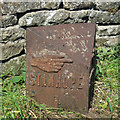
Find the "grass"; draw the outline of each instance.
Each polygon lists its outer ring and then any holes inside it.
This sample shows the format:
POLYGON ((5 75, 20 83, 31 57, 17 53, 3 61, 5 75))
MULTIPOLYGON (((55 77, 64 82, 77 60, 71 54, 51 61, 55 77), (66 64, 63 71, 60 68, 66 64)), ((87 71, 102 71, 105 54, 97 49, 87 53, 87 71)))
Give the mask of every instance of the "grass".
POLYGON ((99 111, 101 117, 103 114, 103 113, 110 117, 110 118, 115 117, 117 117, 119 112, 119 108, 118 103, 119 102, 118 95, 120 85, 118 79, 119 81, 120 76, 119 71, 119 62, 120 58, 119 53, 119 45, 115 45, 117 46, 109 47, 101 47, 97 48, 97 60, 96 71, 96 75, 95 88, 94 94, 93 108, 99 111))
MULTIPOLYGON (((1 75, 2 79, 2 118, 42 118, 47 117, 45 118, 52 117, 56 117, 58 118, 65 117, 72 118, 70 117, 83 118, 82 114, 69 111, 65 111, 62 109, 57 109, 47 108, 44 104, 40 105, 37 104, 33 99, 28 96, 27 97, 27 92, 25 86, 25 68, 19 67, 22 68, 22 73, 19 75, 14 75, 16 74, 12 72, 12 70, 7 74, 1 75)), ((98 114, 98 117, 104 117, 106 116, 110 118, 115 118, 118 116, 119 110, 118 102, 120 102, 118 98, 118 93, 120 85, 118 81, 119 77, 120 78, 118 70, 118 61, 120 60, 119 53, 119 45, 117 45, 113 47, 101 47, 97 48, 97 54, 96 77, 94 92, 94 95, 91 110, 98 114)))

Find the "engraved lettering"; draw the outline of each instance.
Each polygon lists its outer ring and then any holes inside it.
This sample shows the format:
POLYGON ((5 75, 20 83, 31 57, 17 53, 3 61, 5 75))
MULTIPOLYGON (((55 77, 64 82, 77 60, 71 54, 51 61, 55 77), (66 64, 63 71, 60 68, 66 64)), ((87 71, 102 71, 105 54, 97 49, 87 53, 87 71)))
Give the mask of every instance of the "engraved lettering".
POLYGON ((76 79, 75 78, 71 78, 71 82, 70 80, 71 83, 70 88, 73 89, 73 85, 76 83, 76 79))
POLYGON ((48 83, 48 87, 54 87, 54 75, 50 74, 49 77, 48 83))
POLYGON ((61 84, 60 79, 57 79, 56 82, 56 88, 61 88, 61 84))
POLYGON ((85 41, 81 41, 80 44, 82 45, 82 49, 84 52, 87 51, 87 47, 85 43, 85 41))
MULTIPOLYGON (((87 35, 80 35, 82 34, 78 35, 74 35, 74 34, 72 36, 71 32, 64 29, 61 31, 60 30, 61 34, 61 37, 59 34, 55 34, 59 31, 55 30, 53 31, 56 32, 52 35, 46 36, 47 39, 56 40, 56 38, 61 38, 63 40, 69 40, 67 39, 71 40, 74 39, 78 39, 86 37, 89 37, 87 38, 91 37, 91 35, 89 31, 88 31, 87 35)), ((71 29, 74 33, 75 32, 75 31, 74 27, 71 27, 71 29)))
POLYGON ((32 86, 36 84, 37 86, 46 87, 52 87, 61 88, 61 87, 65 89, 67 89, 69 87, 71 89, 76 89, 74 88, 81 89, 82 89, 84 84, 82 83, 83 81, 84 76, 82 74, 78 77, 80 78, 68 77, 69 78, 64 77, 60 74, 49 74, 38 72, 37 72, 36 77, 34 72, 33 71, 30 75, 30 79, 31 79, 30 85, 32 85, 32 86))
POLYGON ((42 76, 43 84, 42 82, 42 87, 46 87, 47 86, 46 79, 46 74, 43 74, 42 76))
POLYGON ((63 88, 66 89, 67 87, 67 78, 64 78, 63 81, 63 88))
POLYGON ((61 88, 61 79, 59 78, 59 74, 56 80, 56 88, 61 88))
POLYGON ((31 84, 30 82, 31 86, 35 85, 35 80, 36 78, 34 73, 31 73, 30 76, 31 84))
POLYGON ((79 79, 78 80, 78 89, 82 89, 83 87, 82 81, 83 79, 83 75, 80 75, 79 79))
POLYGON ((60 104, 60 101, 58 96, 55 96, 54 99, 54 104, 56 108, 58 108, 60 104))

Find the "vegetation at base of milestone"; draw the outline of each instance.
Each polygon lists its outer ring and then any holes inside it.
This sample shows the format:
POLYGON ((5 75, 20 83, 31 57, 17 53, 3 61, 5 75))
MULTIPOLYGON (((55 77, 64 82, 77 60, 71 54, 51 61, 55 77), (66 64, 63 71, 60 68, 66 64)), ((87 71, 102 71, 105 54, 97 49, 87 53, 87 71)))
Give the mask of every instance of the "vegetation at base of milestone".
MULTIPOLYGON (((17 74, 13 73, 13 69, 7 74, 5 74, 1 75, 2 81, 2 118, 43 118, 55 117, 60 118, 65 117, 71 118, 73 117, 77 119, 78 118, 83 118, 82 114, 69 111, 65 111, 62 109, 51 108, 47 108, 44 104, 39 105, 31 98, 27 95, 27 92, 25 86, 25 80, 26 72, 24 63, 23 66, 19 69, 20 71, 22 67, 22 73, 19 75, 15 75, 17 74)), ((115 45, 117 46, 109 47, 101 47, 97 48, 97 53, 96 58, 97 62, 96 69, 96 78, 94 91, 94 95, 92 103, 92 110, 99 114, 103 118, 104 114, 108 116, 110 118, 115 117, 118 115, 119 111, 118 112, 119 107, 118 105, 120 101, 118 101, 118 93, 120 85, 118 81, 119 77, 120 78, 118 70, 119 66, 120 57, 119 56, 119 45, 115 45)))
POLYGON ((92 104, 94 109, 97 109, 102 116, 103 112, 105 114, 109 114, 111 119, 114 115, 115 116, 117 117, 119 113, 119 98, 118 94, 120 85, 119 80, 120 79, 119 66, 120 57, 119 54, 120 46, 118 43, 116 46, 108 47, 101 47, 97 48, 97 53, 96 58, 97 62, 96 67, 96 79, 95 84, 94 99, 92 104))

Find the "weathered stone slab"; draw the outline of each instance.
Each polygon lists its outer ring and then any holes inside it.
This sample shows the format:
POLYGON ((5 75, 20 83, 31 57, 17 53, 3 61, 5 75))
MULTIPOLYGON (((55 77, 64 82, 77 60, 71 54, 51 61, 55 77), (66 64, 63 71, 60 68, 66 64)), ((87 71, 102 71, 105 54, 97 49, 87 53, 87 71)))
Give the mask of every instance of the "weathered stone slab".
POLYGON ((116 45, 116 44, 120 43, 120 35, 116 35, 118 36, 111 36, 105 44, 105 45, 112 46, 116 45))
POLYGON ((30 10, 45 9, 58 9, 61 2, 61 0, 57 0, 57 2, 46 2, 43 0, 41 1, 43 2, 4 2, 2 5, 2 13, 5 14, 9 14, 22 13, 30 10))
POLYGON ((120 23, 120 10, 116 12, 114 16, 114 22, 116 23, 120 23))
POLYGON ((120 41, 120 35, 116 35, 118 36, 100 36, 102 37, 96 36, 96 45, 97 47, 106 45, 109 46, 113 46, 119 43, 120 41))
POLYGON ((18 57, 16 57, 14 58, 5 63, 2 64, 2 73, 4 74, 5 73, 9 73, 12 68, 13 70, 13 72, 19 74, 20 70, 19 71, 20 66, 24 65, 22 64, 26 62, 26 55, 22 55, 18 57))
POLYGON ((69 24, 49 26, 36 27, 32 27, 27 29, 27 60, 26 69, 27 77, 26 75, 27 82, 26 80, 27 89, 29 92, 30 96, 37 100, 40 104, 45 104, 49 106, 47 107, 62 107, 70 110, 84 112, 88 111, 88 100, 89 92, 88 94, 89 86, 89 76, 91 63, 92 53, 94 43, 95 31, 95 24, 91 23, 91 24, 84 23, 80 24, 69 24))
POLYGON ((77 3, 77 0, 75 2, 71 1, 71 2, 67 0, 64 0, 63 3, 63 7, 66 9, 73 10, 78 9, 76 10, 80 9, 84 9, 89 8, 87 9, 94 7, 94 2, 88 1, 90 0, 82 1, 78 1, 77 3))
POLYGON ((70 19, 71 19, 75 22, 73 23, 86 22, 87 19, 90 13, 90 11, 88 10, 81 10, 79 11, 71 11, 70 14, 70 19))
POLYGON ((113 12, 114 13, 118 11, 120 4, 120 0, 119 2, 115 1, 111 2, 104 2, 100 0, 95 0, 95 4, 97 9, 100 10, 104 11, 113 12))
POLYGON ((81 19, 90 15, 90 11, 88 10, 82 10, 78 11, 71 11, 70 14, 70 18, 75 18, 73 19, 77 18, 80 18, 81 19))
POLYGON ((17 40, 24 39, 25 39, 26 33, 25 35, 26 31, 22 28, 21 28, 17 25, 15 26, 5 28, 1 28, 0 41, 1 42, 6 42, 13 41, 13 42, 17 40))
POLYGON ((2 16, 0 23, 0 27, 9 27, 7 26, 15 25, 17 22, 17 17, 13 15, 4 15, 6 16, 2 16))
POLYGON ((48 24, 60 24, 66 21, 64 20, 68 20, 66 19, 69 18, 70 14, 69 11, 63 10, 65 9, 61 9, 56 11, 51 12, 48 18, 46 19, 45 24, 45 25, 48 24))
POLYGON ((22 50, 23 52, 25 41, 26 40, 21 40, 17 43, 10 43, 10 42, 7 44, 1 44, 2 48, 2 60, 6 60, 12 57, 21 53, 22 50))
POLYGON ((113 23, 115 22, 114 17, 114 15, 113 14, 109 12, 104 12, 106 11, 102 12, 104 11, 91 10, 89 18, 89 22, 96 23, 106 24, 113 23))
POLYGON ((108 26, 98 26, 98 29, 96 33, 98 36, 109 36, 114 35, 112 36, 120 34, 120 25, 110 25, 108 26))
POLYGON ((50 24, 56 24, 64 22, 69 16, 69 12, 65 10, 56 10, 54 11, 46 11, 32 12, 25 15, 21 18, 20 17, 19 24, 21 26, 31 26, 38 25, 38 26, 50 24))

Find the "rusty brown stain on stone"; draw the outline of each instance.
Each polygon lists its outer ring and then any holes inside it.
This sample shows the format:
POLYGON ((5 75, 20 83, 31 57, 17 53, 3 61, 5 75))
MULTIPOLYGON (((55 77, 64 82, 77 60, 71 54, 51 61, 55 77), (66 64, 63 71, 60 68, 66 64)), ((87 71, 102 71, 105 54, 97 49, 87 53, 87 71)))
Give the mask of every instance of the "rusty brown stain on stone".
POLYGON ((92 55, 92 51, 94 42, 95 30, 95 24, 89 23, 90 24, 85 23, 81 23, 79 24, 69 24, 49 26, 36 27, 28 28, 27 31, 27 79, 26 83, 27 85, 27 89, 29 92, 29 94, 41 104, 45 104, 49 106, 50 107, 62 107, 66 109, 70 109, 76 111, 84 112, 88 110, 88 100, 89 92, 88 94, 89 84, 89 74, 92 55), (33 97, 33 92, 31 91, 34 91, 34 95, 33 97))

